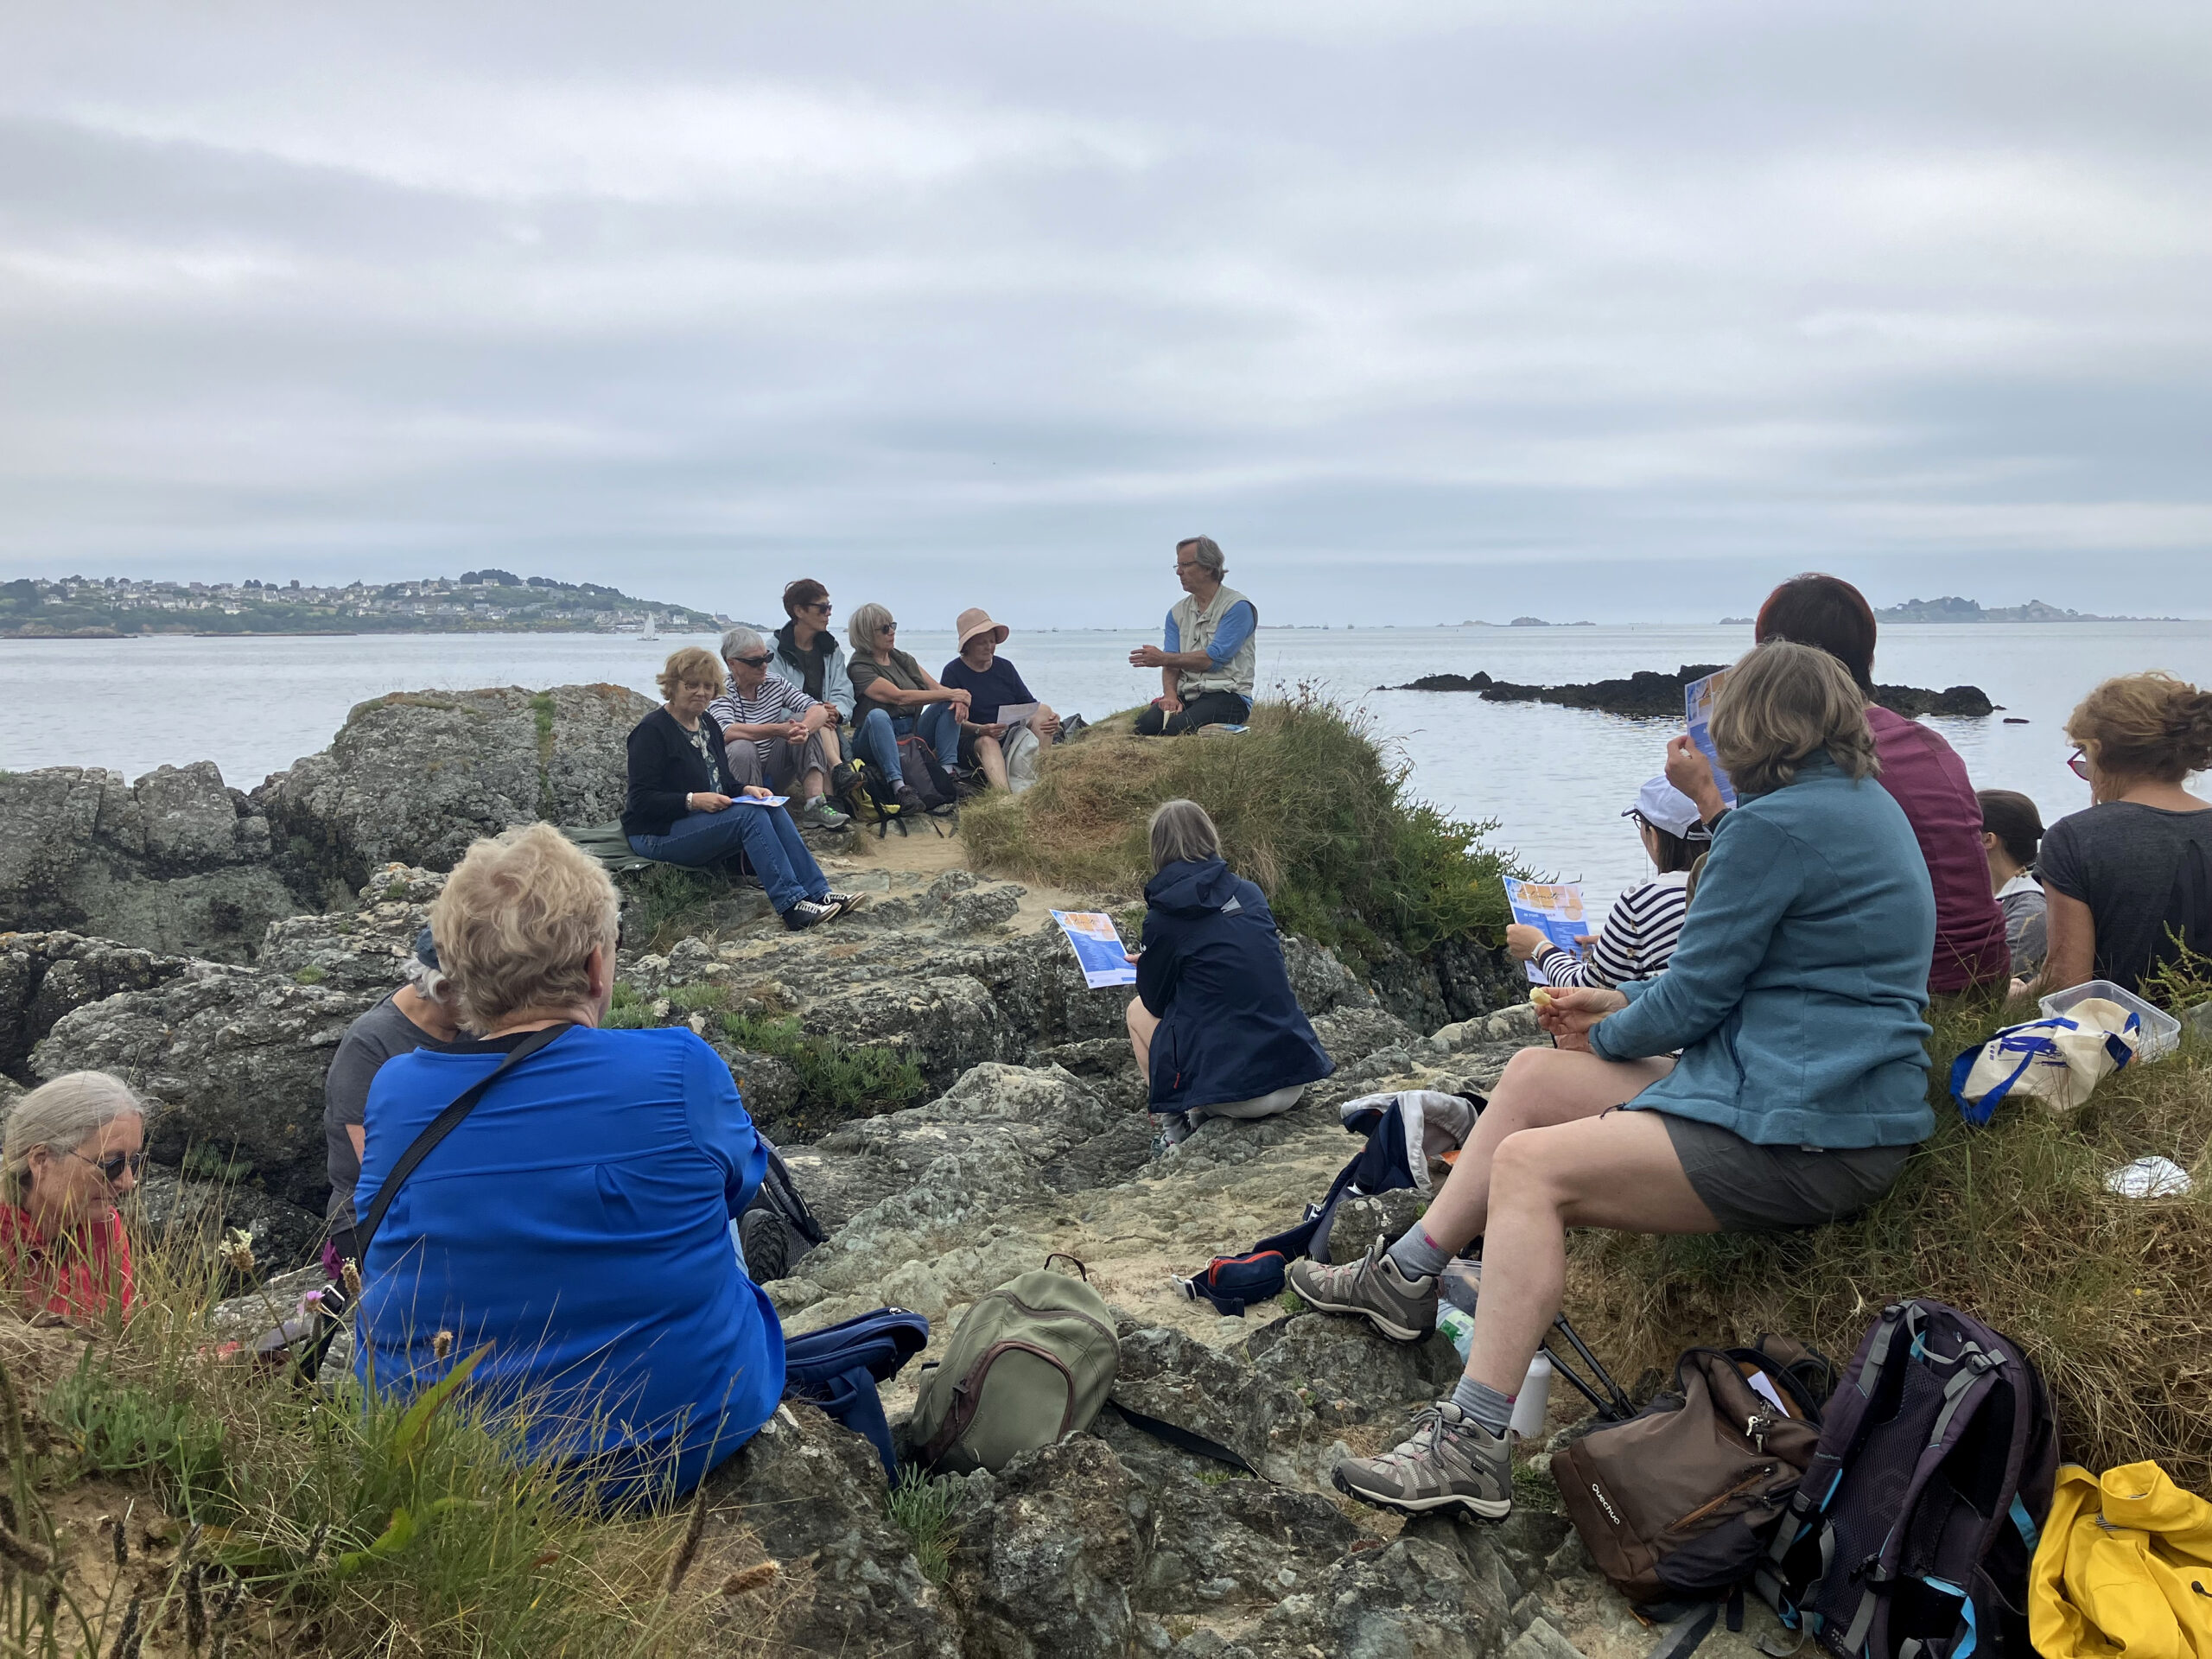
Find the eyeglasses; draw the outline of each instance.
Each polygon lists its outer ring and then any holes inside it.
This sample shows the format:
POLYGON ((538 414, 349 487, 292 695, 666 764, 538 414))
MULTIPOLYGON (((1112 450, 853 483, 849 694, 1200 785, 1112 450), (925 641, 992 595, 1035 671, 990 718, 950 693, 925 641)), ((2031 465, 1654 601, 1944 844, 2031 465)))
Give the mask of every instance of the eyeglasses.
POLYGON ((2089 779, 2089 766, 2082 749, 2077 747, 2067 763, 2069 769, 2079 778, 2085 781, 2089 779))
POLYGON ((118 1182, 126 1170, 135 1178, 141 1173, 147 1160, 144 1153, 129 1154, 119 1151, 111 1153, 97 1160, 87 1157, 72 1148, 69 1155, 96 1168, 111 1185, 118 1182))
POLYGON ((884 634, 895 632, 897 626, 894 622, 887 622, 879 626, 877 631, 878 634, 884 634))
POLYGON ((1192 568, 1198 568, 1198 562, 1195 560, 1178 560, 1174 567, 1178 571, 1192 568))
POLYGON ((832 607, 830 601, 824 600, 801 607, 805 610, 828 614, 832 607))
POLYGON ((766 667, 771 660, 770 655, 766 654, 755 656, 737 657, 728 659, 732 663, 757 667, 766 667))

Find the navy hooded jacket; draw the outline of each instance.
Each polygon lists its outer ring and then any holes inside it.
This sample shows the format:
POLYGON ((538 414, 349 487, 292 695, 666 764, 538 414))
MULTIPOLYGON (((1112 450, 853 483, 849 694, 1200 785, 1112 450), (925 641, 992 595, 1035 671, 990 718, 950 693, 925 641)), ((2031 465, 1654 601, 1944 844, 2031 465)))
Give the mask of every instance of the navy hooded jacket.
POLYGON ((1137 970, 1138 997, 1160 1021, 1151 1045, 1151 1103, 1155 1110, 1179 1110, 1256 1098, 1287 1087, 1326 1078, 1335 1069, 1292 992, 1273 915, 1261 890, 1216 859, 1167 864, 1147 885, 1147 910, 1137 970))

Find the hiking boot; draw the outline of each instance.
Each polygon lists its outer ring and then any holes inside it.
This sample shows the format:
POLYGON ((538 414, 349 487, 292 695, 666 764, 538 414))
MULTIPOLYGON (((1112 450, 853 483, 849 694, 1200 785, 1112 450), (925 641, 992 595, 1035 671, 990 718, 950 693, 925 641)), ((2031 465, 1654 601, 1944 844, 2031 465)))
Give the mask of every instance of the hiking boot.
POLYGON ((1181 1112, 1154 1113, 1152 1119, 1154 1129, 1150 1154, 1155 1159, 1168 1156, 1193 1133, 1189 1114, 1181 1112))
POLYGON ((1290 1287, 1310 1306, 1325 1313, 1363 1315, 1383 1335, 1405 1343, 1422 1340, 1434 1329, 1438 1300, 1437 1280, 1433 1277, 1407 1280, 1377 1240, 1360 1262, 1329 1267, 1304 1258, 1291 1264, 1287 1275, 1290 1287))
POLYGON ((830 904, 803 898, 783 913, 782 919, 786 928, 794 931, 802 931, 831 919, 841 912, 830 904))
POLYGON ((830 772, 828 783, 829 794, 841 800, 847 796, 856 775, 855 764, 850 760, 839 762, 830 772))
POLYGON ((1424 1409, 1416 1417, 1408 1437, 1390 1452, 1374 1458, 1348 1459, 1336 1465, 1331 1478, 1337 1489, 1369 1505, 1412 1516, 1459 1506, 1473 1517, 1494 1522, 1504 1520, 1512 1508, 1512 1434, 1493 1435, 1448 1399, 1424 1409))
POLYGON ((805 803, 799 815, 799 822, 805 826, 827 830, 836 830, 844 829, 850 822, 849 816, 834 806, 826 796, 817 796, 805 803))
POLYGON ((911 785, 902 779, 895 787, 893 793, 894 800, 902 811, 911 812, 918 816, 925 814, 927 810, 922 799, 911 785))
POLYGON ((781 1217, 770 1209, 750 1208, 737 1220, 738 1234, 747 1275, 758 1285, 785 1277, 790 1268, 791 1245, 790 1232, 781 1217))

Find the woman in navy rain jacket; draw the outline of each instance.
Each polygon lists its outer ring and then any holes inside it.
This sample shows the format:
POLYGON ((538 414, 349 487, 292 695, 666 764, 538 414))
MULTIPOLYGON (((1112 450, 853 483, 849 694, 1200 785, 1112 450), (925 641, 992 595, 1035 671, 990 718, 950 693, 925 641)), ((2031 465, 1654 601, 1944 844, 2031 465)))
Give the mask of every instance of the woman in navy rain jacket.
POLYGON ((1128 1005, 1128 1030, 1139 1068, 1148 1078, 1159 1149, 1174 1146, 1206 1116, 1264 1117, 1290 1109, 1310 1084, 1335 1069, 1292 992, 1273 915, 1259 887, 1231 873, 1222 858, 1217 829, 1202 807, 1186 799, 1160 806, 1150 822, 1150 845, 1156 872, 1145 890, 1148 906, 1137 968, 1137 997, 1128 1005))

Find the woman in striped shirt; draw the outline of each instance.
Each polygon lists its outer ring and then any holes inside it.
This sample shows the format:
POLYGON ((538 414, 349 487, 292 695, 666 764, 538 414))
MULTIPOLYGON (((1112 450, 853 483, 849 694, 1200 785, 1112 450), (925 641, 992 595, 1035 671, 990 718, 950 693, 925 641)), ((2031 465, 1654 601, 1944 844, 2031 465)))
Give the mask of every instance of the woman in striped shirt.
POLYGON ((1550 941, 1539 929, 1516 924, 1507 929, 1508 949, 1517 960, 1533 960, 1550 985, 1614 988, 1624 981, 1653 978, 1665 968, 1674 951, 1686 912, 1689 868, 1710 839, 1691 800, 1661 777, 1649 780, 1625 816, 1637 820, 1643 842, 1657 873, 1655 878, 1629 889, 1616 901, 1586 955, 1580 957, 1550 941))

